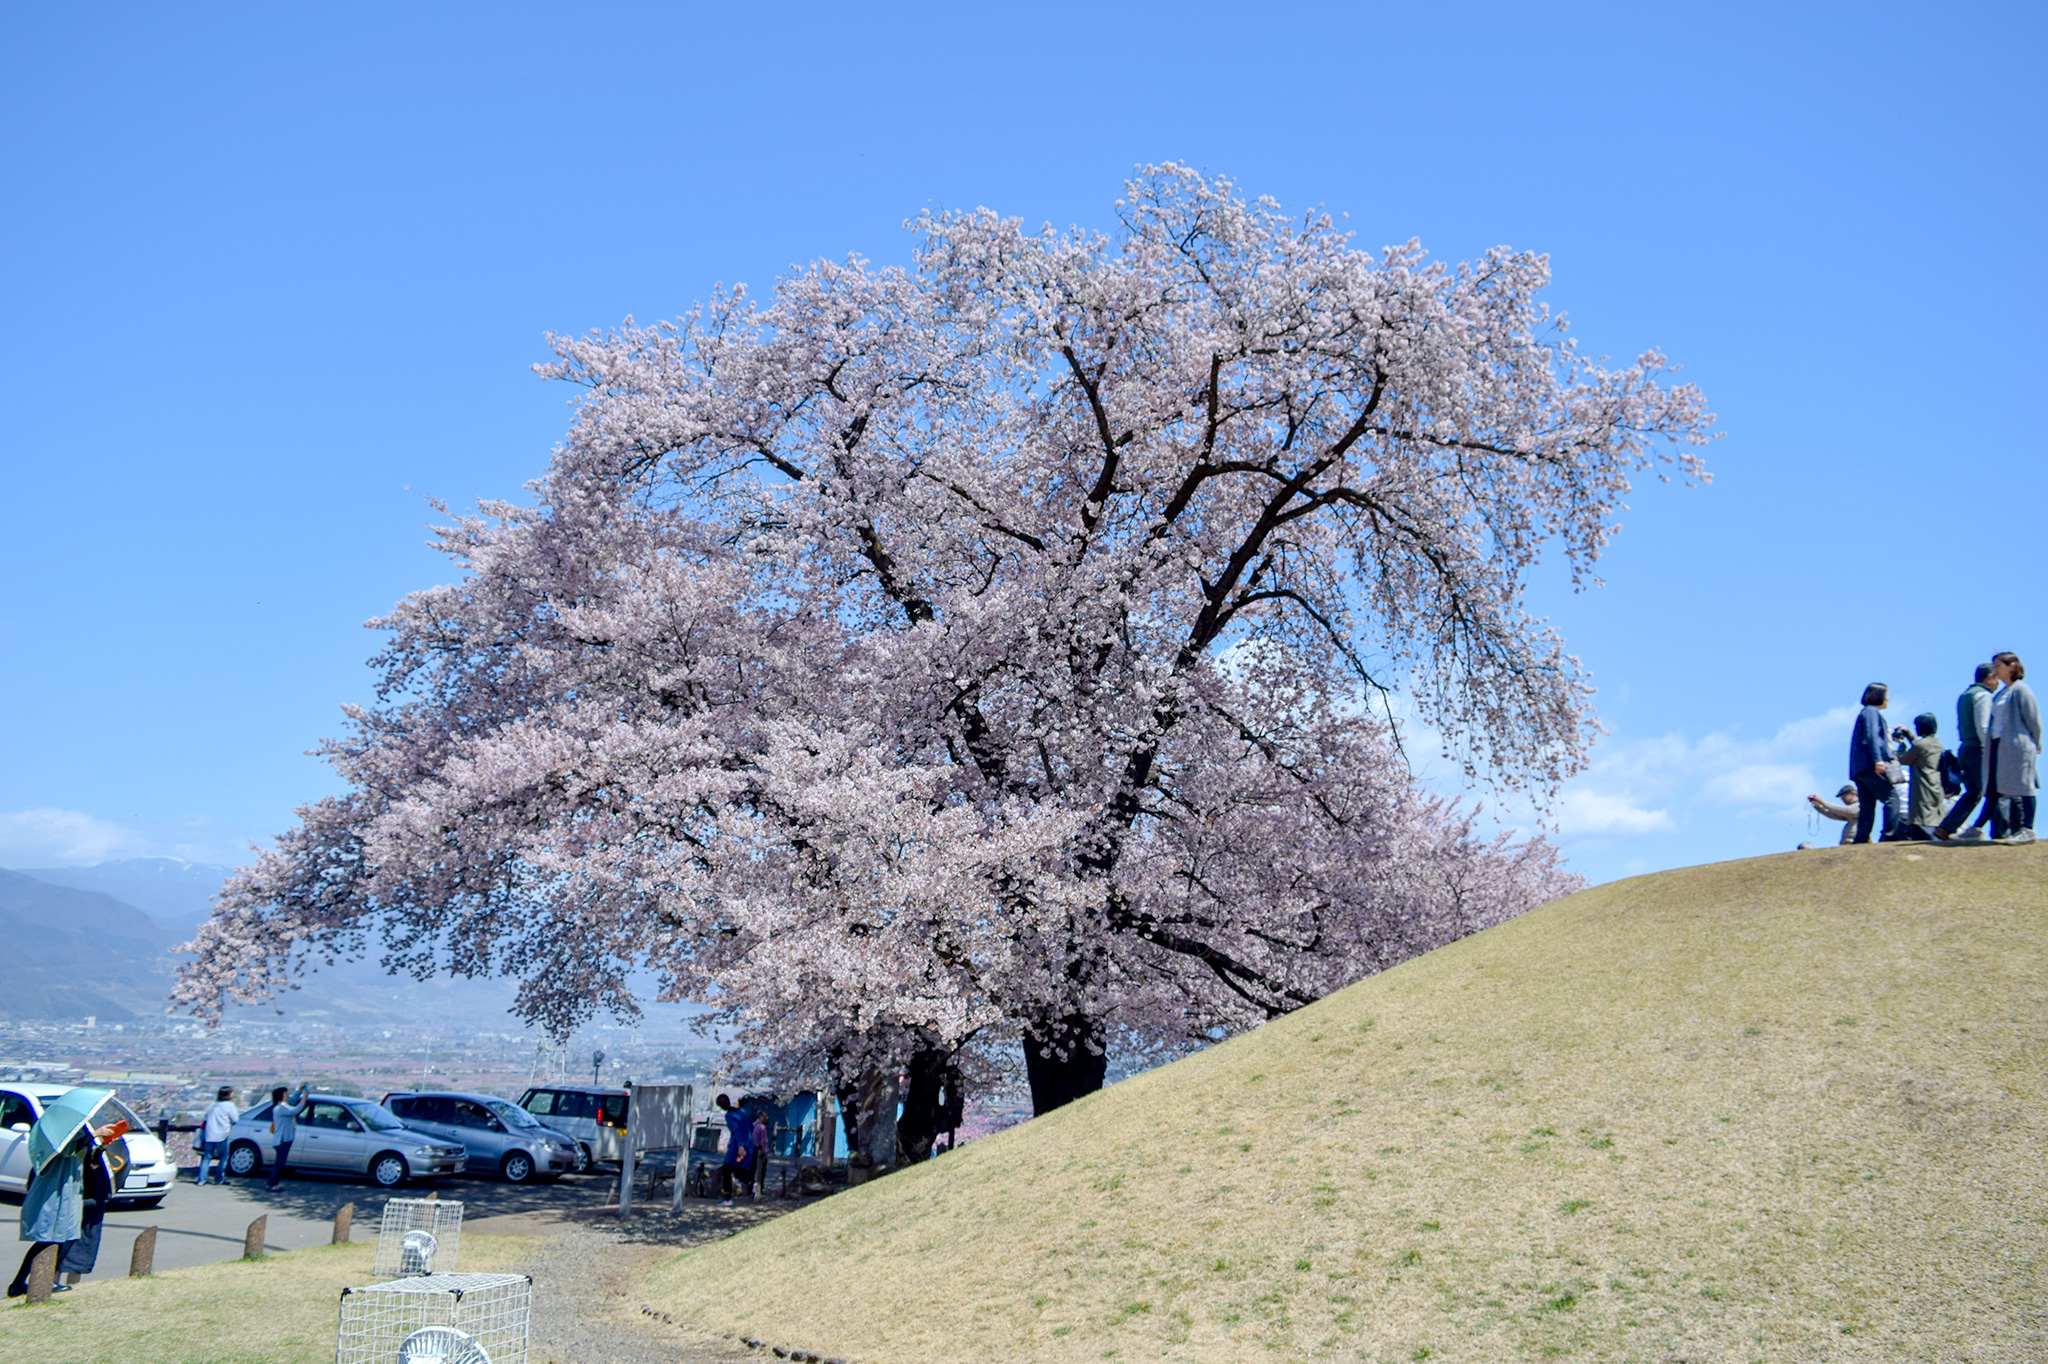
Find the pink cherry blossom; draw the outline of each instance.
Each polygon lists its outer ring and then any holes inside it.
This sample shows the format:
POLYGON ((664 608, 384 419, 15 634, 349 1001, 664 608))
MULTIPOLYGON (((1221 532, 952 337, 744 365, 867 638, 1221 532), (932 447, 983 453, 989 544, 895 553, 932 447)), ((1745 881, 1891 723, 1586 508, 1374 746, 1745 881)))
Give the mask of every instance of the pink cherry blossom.
POLYGON ((669 996, 714 1004, 752 1053, 793 1074, 855 1076, 956 1057, 981 1066, 1021 1040, 1041 1110, 1100 1083, 1108 1043, 1173 1051, 1262 1021, 1573 888, 1544 840, 1481 839, 1469 810, 1425 794, 1412 776, 1388 700, 1397 693, 1474 783, 1543 800, 1583 762, 1594 722, 1581 666, 1523 605, 1528 573, 1549 550, 1586 584, 1633 478, 1646 471, 1703 482, 1704 403, 1653 351, 1615 370, 1583 357, 1543 303, 1545 258, 1504 249, 1449 267, 1409 244, 1368 256, 1319 213, 1300 219, 1172 165, 1145 170, 1119 203, 1115 234, 1035 232, 985 211, 919 217, 913 269, 820 262, 782 281, 765 305, 726 290, 675 323, 558 340, 544 374, 584 391, 531 508, 490 504, 440 531, 461 581, 410 596, 386 619, 380 693, 323 752, 347 783, 230 883, 177 992, 199 1014, 280 989, 311 960, 381 946, 394 969, 517 974, 524 1017, 560 1031, 599 1008, 632 1013, 631 972, 652 966, 669 996))

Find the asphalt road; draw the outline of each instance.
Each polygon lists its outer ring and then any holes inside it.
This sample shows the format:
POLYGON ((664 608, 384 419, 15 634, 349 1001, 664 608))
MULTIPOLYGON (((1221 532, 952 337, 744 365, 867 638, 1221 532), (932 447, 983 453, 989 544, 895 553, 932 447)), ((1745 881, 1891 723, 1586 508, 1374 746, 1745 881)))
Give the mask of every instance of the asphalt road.
MULTIPOLYGON (((346 1203, 355 1203, 353 1240, 374 1239, 380 1209, 390 1197, 423 1197, 430 1188, 439 1188, 441 1198, 463 1201, 466 1220, 524 1212, 561 1213, 600 1206, 616 1191, 617 1173, 608 1171, 564 1178, 557 1183, 514 1186, 495 1179, 461 1176, 384 1191, 365 1178, 315 1175, 285 1178, 273 1192, 261 1179, 232 1179, 224 1186, 194 1184, 188 1167, 158 1209, 115 1208, 106 1219, 98 1261, 90 1279, 126 1276, 135 1234, 152 1224, 159 1228, 154 1264, 158 1271, 241 1257, 246 1229, 256 1216, 267 1216, 264 1249, 275 1252, 326 1244, 331 1240, 333 1215, 346 1203)), ((0 1245, 6 1268, 11 1277, 18 1254, 28 1248, 19 1242, 20 1203, 0 1201, 0 1245)))

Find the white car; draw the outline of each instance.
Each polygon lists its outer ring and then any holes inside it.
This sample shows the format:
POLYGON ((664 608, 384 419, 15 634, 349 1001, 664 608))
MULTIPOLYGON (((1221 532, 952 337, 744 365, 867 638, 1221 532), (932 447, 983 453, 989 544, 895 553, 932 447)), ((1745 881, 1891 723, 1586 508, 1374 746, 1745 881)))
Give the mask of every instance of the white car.
MULTIPOLYGON (((70 1090, 72 1086, 11 1082, 0 1086, 0 1194, 23 1197, 30 1178, 27 1147, 30 1128, 41 1115, 45 1106, 70 1090)), ((126 1120, 130 1128, 124 1139, 132 1162, 113 1200, 114 1206, 156 1207, 176 1182, 176 1166, 159 1139, 118 1097, 111 1099, 101 1113, 102 1121, 126 1120)))

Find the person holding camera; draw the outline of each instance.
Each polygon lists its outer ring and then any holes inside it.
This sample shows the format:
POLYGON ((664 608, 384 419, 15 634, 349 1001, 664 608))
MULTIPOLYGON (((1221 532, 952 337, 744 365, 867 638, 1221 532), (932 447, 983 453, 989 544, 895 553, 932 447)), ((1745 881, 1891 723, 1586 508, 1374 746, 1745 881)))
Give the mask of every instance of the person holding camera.
POLYGON ((1903 728, 1895 730, 1895 736, 1910 738, 1903 764, 1910 774, 1909 810, 1901 826, 1903 838, 1914 841, 1933 841, 1944 812, 1945 795, 1942 784, 1941 765, 1944 748, 1938 737, 1938 718, 1931 712, 1915 717, 1913 734, 1909 736, 1903 728))

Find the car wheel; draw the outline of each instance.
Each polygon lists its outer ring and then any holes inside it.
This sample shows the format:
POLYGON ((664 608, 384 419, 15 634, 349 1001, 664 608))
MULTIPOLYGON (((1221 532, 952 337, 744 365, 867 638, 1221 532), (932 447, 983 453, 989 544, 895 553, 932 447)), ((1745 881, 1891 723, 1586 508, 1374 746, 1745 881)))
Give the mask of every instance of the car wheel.
POLYGON ((228 1157, 228 1169, 233 1175, 245 1177, 258 1173, 262 1168, 261 1154, 254 1144, 245 1141, 233 1144, 228 1157))
POLYGON ((588 1173, 594 1164, 589 1148, 582 1143, 576 1143, 574 1172, 580 1174, 588 1173))
POLYGON ((379 1187, 388 1189, 402 1185, 409 1175, 409 1169, 404 1158, 395 1152, 386 1152, 378 1156, 372 1161, 369 1172, 372 1179, 379 1187))
POLYGON ((528 1182, 533 1176, 535 1168, 531 1157, 524 1152, 514 1151, 505 1156, 501 1164, 501 1174, 508 1183, 521 1184, 528 1182))

